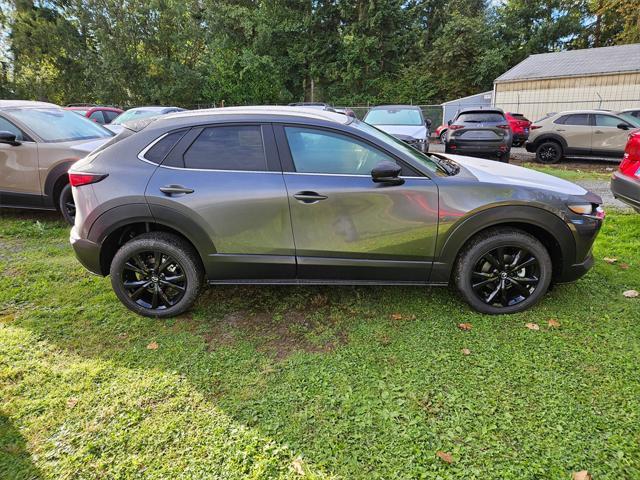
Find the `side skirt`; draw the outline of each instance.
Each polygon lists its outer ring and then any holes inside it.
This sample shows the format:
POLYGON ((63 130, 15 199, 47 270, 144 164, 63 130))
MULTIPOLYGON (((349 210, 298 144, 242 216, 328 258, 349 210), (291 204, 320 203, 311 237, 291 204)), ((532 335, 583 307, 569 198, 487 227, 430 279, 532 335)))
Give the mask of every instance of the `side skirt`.
POLYGON ((336 280, 314 279, 232 279, 228 280, 208 280, 208 285, 301 285, 367 285, 390 286, 432 286, 443 287, 449 285, 446 283, 435 283, 411 281, 388 281, 366 280, 336 280))

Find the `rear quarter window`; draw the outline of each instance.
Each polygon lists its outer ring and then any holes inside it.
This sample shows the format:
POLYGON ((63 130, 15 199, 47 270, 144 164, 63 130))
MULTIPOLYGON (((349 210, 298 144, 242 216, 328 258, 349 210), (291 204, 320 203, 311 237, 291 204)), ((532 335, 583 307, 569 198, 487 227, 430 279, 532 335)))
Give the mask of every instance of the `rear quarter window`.
POLYGON ((156 142, 152 147, 148 149, 144 155, 145 159, 153 163, 160 164, 177 143, 185 134, 187 130, 182 130, 180 131, 172 132, 166 135, 156 142))

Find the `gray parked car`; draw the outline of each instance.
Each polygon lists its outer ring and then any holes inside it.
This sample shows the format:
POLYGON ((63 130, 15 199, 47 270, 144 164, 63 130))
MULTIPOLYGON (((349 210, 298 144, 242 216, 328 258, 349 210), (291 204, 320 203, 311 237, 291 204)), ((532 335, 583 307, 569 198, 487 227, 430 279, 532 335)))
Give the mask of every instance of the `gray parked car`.
POLYGON ((511 129, 503 111, 499 109, 467 109, 459 112, 453 120, 449 122, 446 136, 445 151, 449 153, 458 153, 488 157, 493 156, 502 161, 508 163, 513 139, 511 129))
POLYGON ((371 108, 364 119, 365 122, 375 126, 381 130, 392 135, 425 153, 429 151, 429 142, 431 121, 424 118, 422 111, 419 107, 408 105, 385 105, 371 108))
POLYGON ((194 303, 202 284, 349 284, 456 285, 465 300, 478 311, 494 314, 519 312, 538 302, 552 282, 568 282, 579 278, 593 265, 591 247, 602 224, 601 198, 570 182, 524 168, 454 155, 426 155, 362 121, 332 112, 291 107, 238 107, 173 114, 136 123, 137 133, 126 127, 110 144, 75 164, 69 173, 78 210, 70 239, 81 264, 98 275, 109 275, 118 298, 130 309, 145 316, 166 317, 182 313, 194 303))

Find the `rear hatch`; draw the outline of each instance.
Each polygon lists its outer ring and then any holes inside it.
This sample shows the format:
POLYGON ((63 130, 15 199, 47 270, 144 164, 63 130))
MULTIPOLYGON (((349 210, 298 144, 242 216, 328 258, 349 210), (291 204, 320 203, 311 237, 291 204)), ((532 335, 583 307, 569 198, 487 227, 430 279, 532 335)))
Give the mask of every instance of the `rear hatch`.
POLYGON ((502 142, 509 134, 510 128, 506 119, 502 113, 498 112, 487 112, 480 111, 476 112, 462 112, 450 127, 451 135, 457 141, 488 142, 502 142))

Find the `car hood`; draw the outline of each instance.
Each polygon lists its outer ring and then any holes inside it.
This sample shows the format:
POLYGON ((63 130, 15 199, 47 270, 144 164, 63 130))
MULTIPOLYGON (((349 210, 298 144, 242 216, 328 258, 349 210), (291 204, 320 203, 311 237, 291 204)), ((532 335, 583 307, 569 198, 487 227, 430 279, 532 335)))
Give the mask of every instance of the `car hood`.
POLYGON ((377 128, 400 139, 407 139, 411 138, 416 139, 423 139, 427 137, 427 128, 423 125, 416 126, 394 125, 376 125, 376 129, 377 128))
POLYGON ((525 168, 500 162, 464 156, 447 154, 446 157, 450 158, 462 166, 482 182, 522 186, 536 189, 547 190, 568 195, 585 195, 589 192, 581 186, 554 176, 525 168))
POLYGON ((70 144, 70 148, 80 156, 84 156, 102 145, 111 139, 113 137, 108 137, 106 138, 102 138, 89 141, 80 141, 71 145, 70 144))

